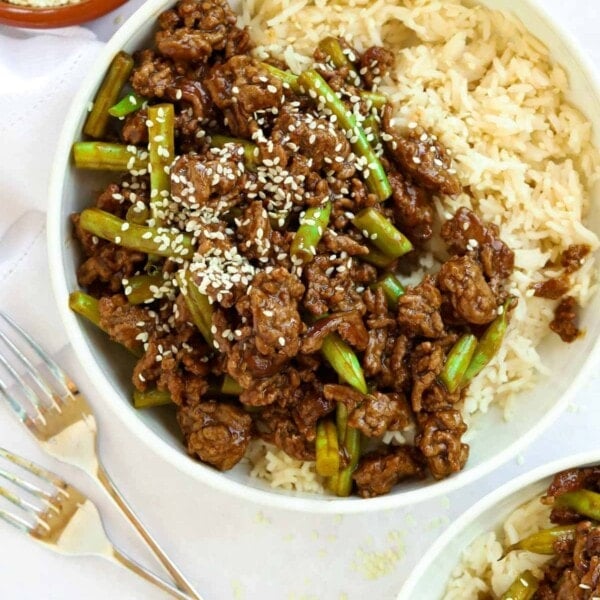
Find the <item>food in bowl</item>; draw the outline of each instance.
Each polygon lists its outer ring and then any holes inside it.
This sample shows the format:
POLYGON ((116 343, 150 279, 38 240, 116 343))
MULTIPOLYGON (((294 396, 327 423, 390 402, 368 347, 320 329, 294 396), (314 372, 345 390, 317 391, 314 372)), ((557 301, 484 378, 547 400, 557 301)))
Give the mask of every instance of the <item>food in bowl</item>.
POLYGON ((600 468, 595 466, 565 470, 555 475, 545 494, 526 503, 507 517, 502 533, 490 532, 478 538, 464 554, 461 563, 449 584, 443 600, 497 599, 508 600, 589 600, 600 597, 600 492, 600 468))
POLYGON ((584 304, 592 292, 595 237, 582 223, 597 159, 586 120, 556 90, 567 85, 561 69, 551 64, 544 49, 507 15, 450 1, 444 8, 429 2, 332 5, 298 3, 290 14, 276 1, 245 5, 240 29, 227 3, 184 0, 160 16, 155 49, 140 50, 134 64, 125 54, 116 58, 93 106, 84 131, 101 142, 76 142, 74 154, 77 166, 129 172, 97 197, 95 206, 74 217, 76 234, 87 257, 77 275, 91 296, 75 292, 71 304, 140 356, 133 375, 136 406, 174 401, 189 453, 218 468, 227 470, 248 455, 253 474, 285 487, 316 491, 324 482, 335 494, 369 497, 387 493, 397 482, 429 473, 440 480, 463 468, 468 456, 463 415, 486 409, 491 401, 506 402, 544 371, 534 348, 551 326, 569 343, 579 336, 574 306, 584 304), (114 105, 122 85, 128 78, 133 89, 114 105), (294 35, 302 23, 312 24, 302 41, 294 35), (380 21, 373 18, 374 6, 384 9, 380 21))

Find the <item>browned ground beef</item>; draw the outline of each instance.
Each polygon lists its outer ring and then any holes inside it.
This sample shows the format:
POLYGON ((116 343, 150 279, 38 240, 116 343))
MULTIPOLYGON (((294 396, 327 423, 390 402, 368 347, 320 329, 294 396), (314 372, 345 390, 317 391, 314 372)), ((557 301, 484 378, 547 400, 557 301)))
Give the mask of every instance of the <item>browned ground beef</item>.
MULTIPOLYGON (((314 460, 317 422, 334 417, 340 404, 347 410, 348 426, 358 430, 369 450, 360 460, 353 479, 356 491, 365 498, 385 493, 406 478, 447 477, 463 468, 468 455, 460 409, 466 386, 449 393, 439 379, 453 345, 466 332, 480 336, 508 298, 505 284, 514 267, 514 253, 499 239, 497 226, 483 222, 474 212, 463 207, 443 225, 440 232, 448 253, 445 261, 391 304, 376 281, 393 270, 409 272, 434 232, 433 195, 464 192, 452 166, 451 155, 434 135, 413 123, 403 130, 393 125, 390 108, 373 112, 357 86, 373 89, 395 59, 385 48, 373 47, 360 54, 341 39, 363 82, 350 78, 348 67, 334 69, 321 50, 315 52, 317 70, 361 120, 372 113, 378 118, 382 142, 374 145, 394 190, 388 202, 380 202, 364 180, 366 165, 357 160, 351 141, 334 117, 276 77, 248 53, 252 44, 225 0, 182 0, 159 16, 154 48, 138 51, 130 84, 150 104, 169 101, 175 106, 176 155, 170 169, 170 197, 163 214, 164 225, 189 236, 195 252, 190 262, 179 257, 160 259, 95 238, 81 228, 79 215, 73 215, 74 230, 85 254, 78 272, 79 283, 100 299, 100 324, 112 338, 140 355, 133 373, 133 385, 140 391, 167 390, 177 407, 177 416, 189 453, 221 470, 230 469, 241 460, 252 437, 262 437, 297 459, 314 460), (373 206, 413 242, 417 250, 382 267, 373 262, 373 239, 352 224, 355 213, 373 206), (290 248, 304 211, 331 203, 332 215, 308 261, 291 260, 290 248), (366 380, 366 390, 343 381, 323 356, 323 345, 337 339, 354 353, 366 380), (144 303, 133 305, 127 301, 132 278, 149 273, 163 275, 144 303), (209 300, 210 335, 197 326, 189 285, 209 300), (382 435, 411 428, 416 435, 412 445, 384 445, 382 435), (240 388, 237 394, 225 393, 226 378, 233 378, 240 388), (213 139, 216 134, 241 138, 223 146, 213 139)), ((150 177, 132 172, 97 196, 96 206, 123 219, 149 217, 150 177)), ((119 122, 114 136, 130 144, 147 144, 146 108, 119 122)), ((564 299, 556 326, 564 337, 573 337, 572 303, 564 299)), ((586 249, 573 247, 562 257, 566 271, 580 264, 586 249)), ((339 459, 344 466, 350 461, 342 445, 339 459)))
POLYGON ((570 343, 576 340, 581 334, 577 324, 578 319, 577 310, 577 304, 575 299, 570 296, 566 296, 561 301, 556 308, 554 318, 550 324, 550 328, 559 335, 564 342, 570 343))

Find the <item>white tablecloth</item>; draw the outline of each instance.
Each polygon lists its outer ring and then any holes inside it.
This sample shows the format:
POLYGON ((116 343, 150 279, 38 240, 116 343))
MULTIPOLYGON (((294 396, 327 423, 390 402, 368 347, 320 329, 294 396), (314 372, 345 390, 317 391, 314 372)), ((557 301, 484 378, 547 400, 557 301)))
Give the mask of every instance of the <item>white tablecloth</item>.
MULTIPOLYGON (((578 399, 544 436, 533 444, 522 456, 476 484, 446 497, 412 508, 358 516, 312 516, 262 508, 215 491, 179 474, 168 464, 142 447, 103 404, 102 394, 79 375, 78 380, 92 402, 99 420, 101 453, 113 477, 151 530, 208 600, 330 600, 391 600, 425 549, 456 516, 489 491, 527 469, 567 453, 598 448, 600 377, 590 380, 578 399)), ((53 350, 64 367, 76 373, 77 367, 52 301, 48 301, 50 285, 43 253, 45 197, 48 161, 42 157, 53 148, 51 142, 28 129, 25 119, 19 136, 0 138, 0 306, 21 320, 53 350), (15 295, 15 280, 24 277, 29 288, 15 295), (16 161, 21 166, 8 173, 1 166, 16 161), (41 297, 47 310, 42 313, 32 304, 41 297)), ((41 600, 159 598, 163 595, 125 572, 94 558, 65 558, 52 554, 0 523, 0 598, 41 600)), ((90 38, 83 52, 75 61, 88 61, 100 48, 89 31, 104 41, 143 0, 131 0, 127 5, 88 26, 88 31, 70 30, 59 45, 56 56, 34 52, 38 38, 24 40, 22 31, 0 29, 1 36, 10 36, 11 56, 0 55, 0 102, 8 98, 13 84, 21 92, 45 73, 44 64, 52 64, 75 51, 71 36, 90 38), (17 60, 31 79, 7 80, 2 67, 17 60)), ((0 443, 60 471, 92 496, 102 509, 109 533, 124 548, 154 564, 111 505, 84 476, 45 457, 0 403, 0 443)), ((595 2, 546 0, 545 7, 569 29, 600 66, 599 9, 595 2)), ((77 86, 77 78, 67 72, 52 87, 64 92, 77 86)), ((44 136, 60 128, 61 115, 48 113, 44 136)), ((22 105, 0 118, 0 134, 7 120, 28 113, 22 105)), ((44 103, 33 104, 28 110, 46 110, 44 103)))

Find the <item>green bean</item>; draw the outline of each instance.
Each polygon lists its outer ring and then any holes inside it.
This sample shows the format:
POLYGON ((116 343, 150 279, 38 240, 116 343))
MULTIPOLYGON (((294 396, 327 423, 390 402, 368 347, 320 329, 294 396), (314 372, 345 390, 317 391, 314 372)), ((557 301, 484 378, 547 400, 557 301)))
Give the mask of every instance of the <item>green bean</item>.
POLYGON ((244 156, 244 165, 249 169, 255 169, 259 163, 259 148, 253 143, 247 140, 221 135, 210 135, 211 147, 222 148, 229 144, 234 144, 243 148, 244 156))
POLYGON ((164 278, 162 274, 156 274, 154 275, 138 275, 130 277, 126 286, 125 287, 125 294, 130 304, 136 305, 145 303, 155 298, 155 294, 151 288, 160 288, 164 283, 164 278))
POLYGON ((600 522, 600 494, 586 489, 581 489, 575 491, 563 493, 555 498, 554 502, 554 506, 559 507, 566 507, 580 514, 600 522))
POLYGON ((348 465, 339 472, 335 486, 335 492, 338 497, 346 497, 350 495, 352 488, 352 476, 357 467, 361 452, 361 435, 359 430, 349 427, 348 426, 344 441, 344 447, 349 459, 348 465))
POLYGON ((471 334, 464 334, 454 345, 448 355, 442 371, 438 377, 448 392, 452 393, 456 391, 461 383, 465 373, 470 364, 478 342, 477 338, 471 334))
POLYGON ((194 323, 208 344, 213 348, 214 340, 212 330, 212 318, 213 310, 208 297, 200 292, 189 271, 188 271, 184 277, 178 276, 181 291, 194 323))
POLYGON ((380 289, 382 290, 386 298, 388 306, 391 310, 396 311, 398 306, 398 300, 405 292, 404 287, 395 275, 390 272, 379 279, 378 281, 371 285, 372 290, 380 289))
POLYGON ((358 122, 355 114, 347 109, 343 102, 316 70, 312 69, 304 72, 298 77, 298 82, 317 102, 322 104, 334 114, 340 127, 346 132, 351 134, 350 142, 356 156, 366 161, 366 165, 363 173, 370 191, 375 194, 380 201, 386 200, 393 192, 384 169, 378 157, 369 143, 363 129, 358 122))
POLYGON ((228 375, 225 375, 223 381, 221 385, 220 391, 223 395, 227 395, 238 396, 244 390, 237 381, 228 375))
POLYGON ((297 76, 289 71, 285 71, 267 63, 260 63, 261 67, 267 71, 273 76, 282 81, 283 83, 288 85, 290 89, 296 93, 300 93, 302 92, 300 84, 298 82, 298 76, 297 76))
POLYGON ((149 254, 154 254, 165 257, 192 256, 192 240, 190 236, 180 233, 174 233, 166 229, 147 227, 128 223, 109 213, 96 208, 89 208, 81 212, 80 219, 80 225, 85 231, 124 247, 149 254))
POLYGON ((530 571, 527 570, 521 573, 506 592, 502 595, 501 600, 531 600, 535 594, 540 584, 530 571))
POLYGON ((413 247, 410 241, 383 215, 373 207, 369 207, 356 214, 352 222, 354 226, 360 230, 366 238, 370 240, 382 253, 393 258, 397 258, 411 251, 413 247))
POLYGON ((364 102, 370 103, 371 107, 378 109, 384 108, 388 101, 388 97, 383 94, 376 92, 364 90, 360 90, 359 94, 364 102))
POLYGON ((172 404, 172 398, 170 393, 165 390, 152 389, 150 390, 142 391, 135 389, 133 393, 133 404, 136 409, 142 409, 172 404))
POLYGON ((344 381, 365 395, 368 390, 361 365, 356 355, 349 345, 340 338, 338 334, 331 333, 325 337, 321 348, 321 352, 325 358, 340 377, 344 381))
POLYGON ((369 253, 365 255, 360 255, 360 259, 379 268, 384 269, 389 268, 396 259, 385 254, 378 249, 373 247, 369 247, 369 253))
POLYGON ((508 314, 510 309, 514 302, 514 298, 510 297, 503 306, 501 314, 490 324, 480 339, 477 345, 470 363, 464 374, 461 384, 464 386, 483 370, 496 354, 501 346, 508 324, 508 314))
POLYGON ((318 45, 321 50, 328 56, 334 66, 338 69, 347 68, 348 72, 353 84, 360 85, 360 78, 359 74, 356 70, 354 65, 345 52, 338 38, 332 36, 328 36, 320 41, 318 45))
POLYGON ((118 118, 122 118, 144 107, 145 99, 134 93, 130 93, 123 97, 119 102, 108 109, 108 113, 112 116, 118 118))
POLYGON ((299 227, 295 234, 290 247, 290 254, 294 263, 305 264, 311 261, 316 254, 316 248, 328 225, 332 208, 331 202, 327 201, 324 205, 308 208, 303 218, 301 218, 299 227))
POLYGON ((333 422, 326 420, 322 420, 318 422, 315 442, 316 462, 316 470, 318 474, 324 477, 329 477, 338 473, 340 465, 339 448, 336 427, 333 422))
POLYGON ((126 171, 131 170, 142 171, 147 168, 148 153, 133 146, 126 146, 122 144, 103 142, 76 142, 73 146, 73 155, 75 166, 79 168, 95 170, 120 171, 126 171))
POLYGON ((556 541, 567 540, 573 540, 575 535, 577 524, 569 524, 539 531, 519 541, 508 548, 507 553, 516 550, 524 550, 538 554, 547 555, 551 555, 555 554, 554 545, 556 541))
POLYGON ((372 146, 375 147, 381 142, 380 135, 380 123, 375 115, 372 114, 365 118, 362 124, 366 134, 367 138, 372 137, 369 141, 372 146))
MULTIPOLYGON (((69 305, 70 309, 88 320, 105 333, 109 333, 106 329, 102 327, 100 320, 100 313, 97 299, 81 291, 74 291, 69 296, 69 305)), ((123 346, 135 356, 139 358, 143 353, 141 344, 135 346, 131 348, 123 346)))
POLYGON ((134 204, 128 208, 126 215, 126 221, 135 224, 141 225, 145 225, 150 217, 150 212, 147 206, 140 210, 134 204))
MULTIPOLYGON (((298 80, 298 76, 289 71, 280 69, 267 63, 260 63, 262 67, 266 70, 273 76, 279 79, 286 84, 293 91, 298 94, 301 94, 303 90, 298 80)), ((381 108, 389 101, 385 95, 375 92, 360 89, 357 93, 366 103, 370 102, 372 107, 381 108)))
POLYGON ((175 150, 175 113, 173 104, 158 104, 148 108, 148 124, 150 176, 151 187, 150 202, 150 208, 152 216, 157 224, 163 221, 162 215, 169 198, 171 186, 170 177, 170 166, 174 160, 175 150))
POLYGON ((105 134, 110 115, 108 111, 115 103, 133 68, 134 64, 132 57, 122 51, 115 56, 103 81, 99 89, 89 114, 84 125, 83 132, 87 135, 94 138, 102 138, 105 134))
POLYGON ((101 328, 100 323, 100 314, 97 299, 81 291, 75 291, 70 293, 69 298, 69 306, 72 311, 84 317, 98 327, 101 328))
POLYGON ((338 402, 336 408, 336 426, 338 433, 338 440, 340 444, 343 444, 346 436, 347 429, 348 413, 348 409, 346 405, 342 402, 338 402))

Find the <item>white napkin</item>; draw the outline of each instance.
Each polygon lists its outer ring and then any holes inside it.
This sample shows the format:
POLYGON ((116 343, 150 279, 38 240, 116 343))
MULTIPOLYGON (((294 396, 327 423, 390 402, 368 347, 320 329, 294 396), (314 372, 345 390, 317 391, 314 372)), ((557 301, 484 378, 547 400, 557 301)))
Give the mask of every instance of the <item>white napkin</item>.
POLYGON ((73 94, 102 45, 89 30, 75 27, 41 33, 0 26, 0 306, 31 331, 51 353, 66 343, 66 337, 59 318, 52 294, 47 261, 45 227, 48 182, 57 139, 73 94))

